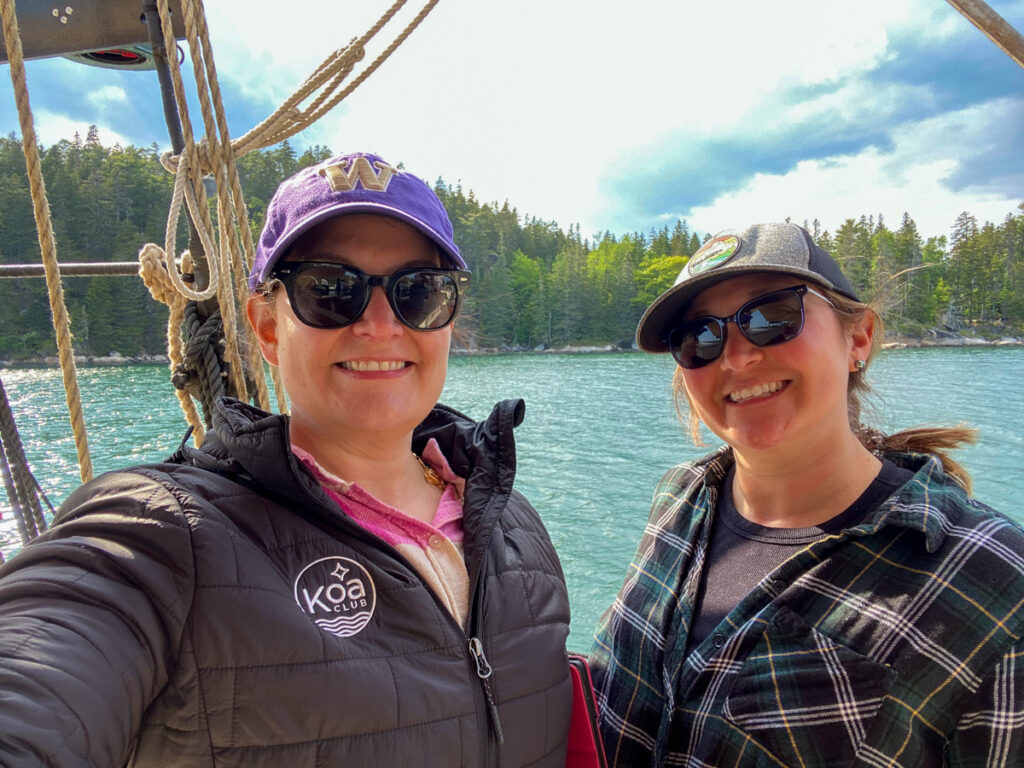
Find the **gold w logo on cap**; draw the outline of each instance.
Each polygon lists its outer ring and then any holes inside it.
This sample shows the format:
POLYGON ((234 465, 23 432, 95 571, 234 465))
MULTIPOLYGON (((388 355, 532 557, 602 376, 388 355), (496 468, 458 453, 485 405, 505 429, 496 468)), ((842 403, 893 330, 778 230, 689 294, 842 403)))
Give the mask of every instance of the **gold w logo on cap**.
POLYGON ((394 174, 399 173, 397 169, 381 161, 374 161, 373 166, 365 157, 357 157, 350 160, 347 170, 344 162, 326 166, 319 171, 320 175, 325 176, 333 191, 353 191, 359 183, 364 189, 380 192, 385 192, 394 174))

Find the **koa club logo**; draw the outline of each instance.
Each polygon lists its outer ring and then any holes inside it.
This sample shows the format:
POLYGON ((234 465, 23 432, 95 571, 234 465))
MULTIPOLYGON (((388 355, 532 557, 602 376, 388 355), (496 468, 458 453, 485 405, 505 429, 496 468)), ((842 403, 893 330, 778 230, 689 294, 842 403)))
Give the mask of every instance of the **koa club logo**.
POLYGON ((318 626, 325 631, 339 637, 349 637, 358 633, 369 623, 375 608, 375 586, 368 572, 360 564, 348 558, 336 556, 316 560, 305 567, 296 578, 294 586, 294 597, 300 608, 310 615, 318 626))

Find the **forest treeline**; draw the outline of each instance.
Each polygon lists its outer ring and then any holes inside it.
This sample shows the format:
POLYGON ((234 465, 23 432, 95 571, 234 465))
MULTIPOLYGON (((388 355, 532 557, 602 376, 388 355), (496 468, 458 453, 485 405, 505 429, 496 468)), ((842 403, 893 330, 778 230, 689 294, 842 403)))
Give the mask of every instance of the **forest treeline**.
MULTIPOLYGON (((511 203, 483 203, 460 185, 436 179, 435 188, 451 215, 456 239, 474 275, 461 323, 463 339, 478 347, 525 348, 604 344, 630 345, 638 319, 649 302, 668 286, 703 239, 682 220, 652 231, 582 237, 578 224, 563 230, 556 222, 520 214, 511 203)), ((885 295, 887 324, 911 335, 933 328, 968 329, 985 336, 1024 335, 1024 203, 1000 223, 982 223, 966 211, 953 222, 950 236, 923 238, 909 213, 892 230, 880 215, 847 219, 835 232, 824 231, 816 221, 800 221, 823 247, 834 255, 863 296, 885 295)), ((104 147, 92 128, 89 133, 42 149, 42 163, 61 263, 133 261, 144 242, 162 243, 173 179, 160 165, 158 147, 104 147)), ((152 299, 140 279, 129 277, 65 277, 64 288, 78 354, 159 354, 165 351, 166 307, 152 299)), ((0 279, 0 360, 19 360, 56 352, 44 280, 36 278, 0 279)), ((40 257, 20 140, 0 137, 0 263, 39 263, 40 257)), ((304 166, 331 155, 326 147, 313 147, 300 154, 287 143, 242 157, 238 164, 254 237, 258 235, 267 202, 280 181, 304 166)), ((177 242, 188 242, 183 228, 177 242)))

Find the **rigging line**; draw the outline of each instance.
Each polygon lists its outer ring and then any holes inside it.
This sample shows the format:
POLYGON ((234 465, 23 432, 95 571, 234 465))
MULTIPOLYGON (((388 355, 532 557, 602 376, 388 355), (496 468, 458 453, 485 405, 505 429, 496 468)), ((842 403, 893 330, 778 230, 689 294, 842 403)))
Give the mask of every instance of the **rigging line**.
MULTIPOLYGON (((57 264, 62 277, 126 276, 139 275, 139 261, 125 262, 66 263, 57 264)), ((41 264, 0 264, 0 278, 34 278, 45 277, 45 267, 41 264)))
MULTIPOLYGON (((255 248, 236 163, 236 153, 231 141, 211 44, 203 0, 194 0, 186 26, 197 26, 209 89, 209 99, 205 95, 205 87, 199 89, 207 135, 219 134, 220 161, 218 167, 218 218, 221 228, 222 254, 226 246, 231 258, 225 261, 226 271, 234 277, 234 285, 224 283, 225 295, 229 296, 227 311, 221 310, 227 326, 226 338, 228 359, 240 361, 233 372, 235 389, 243 393, 253 393, 257 406, 269 411, 269 393, 266 385, 263 362, 255 332, 244 319, 236 324, 234 314, 236 297, 240 309, 248 292, 247 277, 255 257, 255 248), (240 328, 244 346, 240 349, 235 333, 236 328, 240 328)), ((282 391, 276 367, 271 367, 272 378, 278 391, 282 391)), ((284 402, 279 395, 279 406, 284 402)))
MULTIPOLYGON (((186 32, 206 136, 196 144, 183 87, 182 74, 177 62, 170 62, 169 70, 180 115, 184 144, 177 156, 164 156, 164 166, 175 174, 176 193, 180 191, 193 215, 206 252, 210 281, 200 300, 216 297, 216 305, 224 321, 222 326, 226 345, 223 356, 234 394, 248 399, 250 382, 255 393, 254 398, 261 407, 269 407, 269 399, 263 374, 262 361, 254 359, 255 344, 247 344, 242 350, 238 342, 238 308, 245 283, 243 274, 253 256, 239 252, 240 245, 254 251, 240 185, 232 158, 226 156, 230 151, 229 136, 218 139, 217 124, 226 135, 226 121, 219 98, 220 92, 213 80, 216 74, 205 24, 205 14, 200 0, 186 0, 182 4, 186 32), (202 177, 207 169, 214 173, 217 184, 217 236, 203 196, 202 204, 195 193, 202 188, 202 177), (246 381, 245 372, 259 370, 246 381)), ((170 45, 170 17, 166 0, 157 0, 165 45, 170 45)), ((175 194, 168 222, 176 219, 182 200, 175 194)), ((173 242, 168 238, 164 248, 165 255, 174 251, 173 242)), ((188 364, 182 370, 205 370, 206 366, 188 364)), ((208 394, 216 388, 203 387, 189 391, 208 394)), ((176 275, 171 275, 176 288, 183 292, 176 275)), ((204 306, 205 313, 213 315, 213 306, 204 306)), ((179 370, 182 361, 175 359, 174 369, 179 370)), ((213 403, 204 401, 205 410, 209 411, 213 403)), ((202 430, 195 423, 197 439, 202 430)), ((169 238, 173 231, 170 225, 167 231, 169 238)))
POLYGON ((78 458, 81 479, 84 483, 92 478, 93 472, 71 339, 70 322, 64 298, 49 207, 41 167, 38 142, 29 100, 23 53, 14 0, 0 0, 0 9, 11 77, 17 105, 24 153, 42 258, 45 268, 50 304, 56 336, 65 392, 78 458))
MULTIPOLYGON (((232 159, 231 141, 222 102, 202 0, 184 0, 186 34, 189 42, 195 78, 210 161, 215 164, 218 199, 218 222, 220 238, 218 256, 224 278, 218 285, 217 291, 225 343, 223 355, 230 381, 238 396, 247 399, 247 383, 244 372, 253 367, 254 344, 240 347, 238 309, 243 299, 245 282, 242 272, 247 272, 253 258, 251 235, 245 242, 250 250, 244 255, 239 251, 241 230, 249 234, 248 221, 244 211, 238 219, 240 208, 233 199, 235 189, 240 190, 240 184, 231 184, 230 177, 235 169, 232 159)), ((263 376, 255 376, 251 380, 257 387, 256 398, 260 407, 267 408, 269 400, 263 376)), ((256 337, 246 334, 247 322, 241 330, 247 341, 254 341, 256 337)))
POLYGON ((47 527, 39 502, 40 492, 52 515, 53 508, 38 482, 30 470, 2 379, 0 379, 0 467, 3 471, 4 482, 23 544, 34 538, 47 527))

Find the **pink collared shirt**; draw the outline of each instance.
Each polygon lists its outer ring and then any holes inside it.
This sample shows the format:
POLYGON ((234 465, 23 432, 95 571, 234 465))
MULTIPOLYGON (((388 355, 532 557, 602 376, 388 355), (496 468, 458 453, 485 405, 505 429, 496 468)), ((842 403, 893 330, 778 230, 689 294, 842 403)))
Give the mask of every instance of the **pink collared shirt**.
POLYGON ((348 482, 325 470, 311 454, 296 445, 291 446, 293 453, 310 470, 329 496, 336 501, 354 522, 392 546, 408 560, 461 626, 465 628, 468 611, 469 580, 463 552, 463 511, 462 498, 466 482, 453 472, 435 440, 431 439, 423 451, 422 460, 447 483, 431 524, 426 523, 384 503, 353 482, 348 482))

